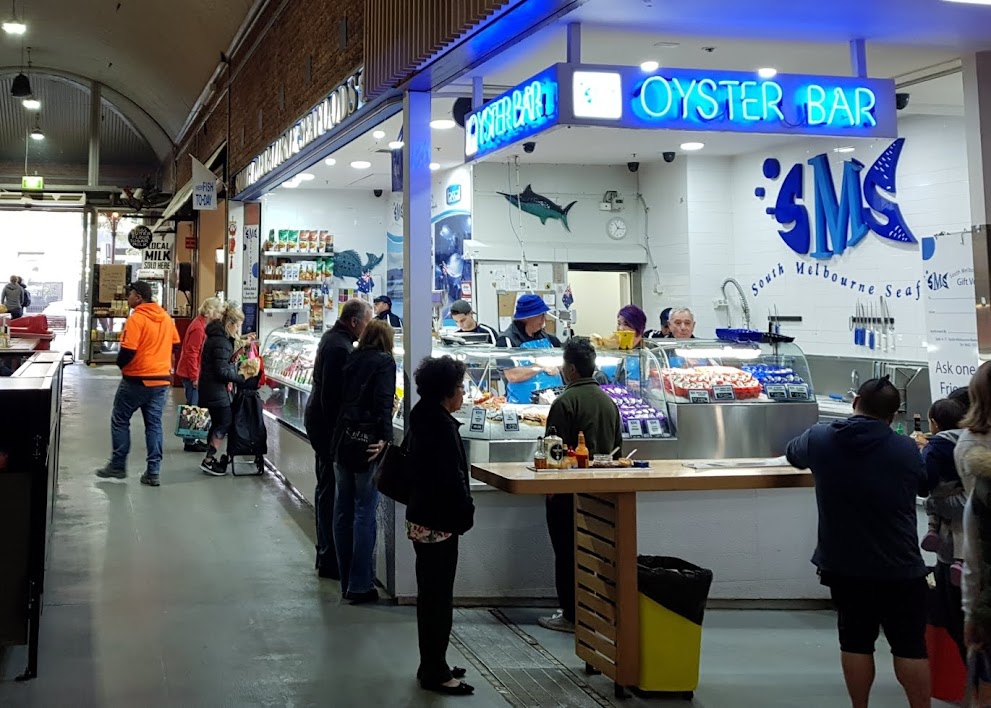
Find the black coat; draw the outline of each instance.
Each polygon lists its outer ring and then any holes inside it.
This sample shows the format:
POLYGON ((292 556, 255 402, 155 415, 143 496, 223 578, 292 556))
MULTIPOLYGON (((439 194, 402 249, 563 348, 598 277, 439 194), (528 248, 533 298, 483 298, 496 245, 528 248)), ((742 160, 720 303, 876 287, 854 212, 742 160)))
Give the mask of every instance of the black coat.
POLYGON ((201 366, 198 384, 199 405, 205 407, 221 407, 230 406, 232 398, 228 388, 228 383, 243 383, 245 379, 238 373, 236 364, 231 361, 234 354, 233 339, 228 335, 220 321, 212 321, 206 327, 207 338, 204 343, 201 355, 201 366))
POLYGON ((312 391, 307 403, 304 419, 305 428, 311 445, 316 452, 324 457, 331 458, 333 433, 340 413, 343 382, 343 369, 354 349, 355 338, 348 330, 336 325, 332 329, 322 335, 318 348, 314 365, 312 391))
POLYGON ((475 508, 470 491, 467 458, 459 431, 460 424, 436 402, 419 401, 410 413, 407 447, 412 478, 412 490, 407 512, 407 520, 436 531, 462 535, 472 528, 475 508))
POLYGON ((396 364, 391 354, 373 350, 357 350, 349 356, 342 373, 341 408, 335 431, 334 440, 339 439, 342 428, 350 423, 371 423, 378 440, 391 442, 393 438, 393 426, 392 422, 396 385, 396 364))

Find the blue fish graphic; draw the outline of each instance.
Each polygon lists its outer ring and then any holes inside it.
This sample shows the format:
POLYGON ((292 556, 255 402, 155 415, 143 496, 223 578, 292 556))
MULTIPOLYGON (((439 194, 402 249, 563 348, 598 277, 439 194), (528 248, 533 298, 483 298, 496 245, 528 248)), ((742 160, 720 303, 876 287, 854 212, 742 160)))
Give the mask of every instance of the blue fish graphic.
POLYGON ((568 214, 577 201, 572 202, 563 208, 556 204, 548 198, 533 191, 529 184, 521 194, 511 194, 499 192, 512 206, 519 208, 523 211, 540 219, 542 225, 549 219, 556 219, 561 221, 566 231, 570 232, 568 221, 568 214))
POLYGON ((904 144, 905 138, 898 138, 883 152, 868 171, 865 177, 863 187, 864 198, 868 205, 862 211, 864 221, 872 231, 884 238, 901 243, 917 243, 916 237, 912 234, 905 221, 898 204, 890 200, 881 190, 893 196, 897 194, 896 185, 896 170, 904 144), (874 212, 881 214, 886 220, 879 220, 874 212))

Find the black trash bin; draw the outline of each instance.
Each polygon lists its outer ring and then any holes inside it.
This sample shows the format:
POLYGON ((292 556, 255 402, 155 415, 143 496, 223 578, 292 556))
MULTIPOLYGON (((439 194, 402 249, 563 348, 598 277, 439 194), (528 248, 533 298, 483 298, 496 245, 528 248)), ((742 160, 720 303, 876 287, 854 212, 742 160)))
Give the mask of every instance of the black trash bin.
POLYGON ((637 688, 646 692, 681 693, 689 697, 698 686, 703 616, 713 578, 713 572, 678 558, 658 556, 639 556, 638 561, 638 583, 640 607, 640 681, 637 688))

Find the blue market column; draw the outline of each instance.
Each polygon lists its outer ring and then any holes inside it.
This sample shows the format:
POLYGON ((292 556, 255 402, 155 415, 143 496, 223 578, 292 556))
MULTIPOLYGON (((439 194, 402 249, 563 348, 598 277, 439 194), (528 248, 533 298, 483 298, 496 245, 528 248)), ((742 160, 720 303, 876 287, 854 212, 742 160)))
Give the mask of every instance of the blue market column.
POLYGON ((431 204, 432 173, 429 168, 432 153, 431 140, 431 93, 408 91, 404 97, 404 164, 403 177, 404 211, 404 368, 405 378, 404 419, 408 421, 408 413, 417 400, 413 378, 413 374, 420 361, 432 353, 433 306, 432 302, 433 280, 431 204))
POLYGON ((991 359, 991 262, 991 248, 989 244, 989 224, 991 220, 991 51, 963 56, 964 106, 973 243, 978 342, 981 359, 986 360, 991 359))

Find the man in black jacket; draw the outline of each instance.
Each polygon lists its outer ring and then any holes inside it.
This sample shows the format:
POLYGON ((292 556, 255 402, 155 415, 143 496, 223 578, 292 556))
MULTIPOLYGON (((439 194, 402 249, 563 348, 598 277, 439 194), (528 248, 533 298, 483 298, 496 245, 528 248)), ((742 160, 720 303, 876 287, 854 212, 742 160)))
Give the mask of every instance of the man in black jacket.
POLYGON ((357 341, 372 318, 372 308, 365 300, 353 299, 345 304, 335 325, 323 335, 319 345, 314 365, 312 389, 305 412, 305 426, 308 437, 316 455, 316 475, 317 481, 315 501, 317 540, 316 566, 320 577, 340 579, 333 537, 333 515, 335 496, 335 483, 332 436, 340 412, 343 368, 357 341))
POLYGON ((908 698, 910 708, 930 707, 930 678, 926 646, 927 600, 927 569, 919 549, 916 497, 929 495, 925 470, 915 442, 910 437, 897 434, 889 427, 900 405, 900 391, 885 377, 864 382, 853 402, 854 416, 847 420, 814 426, 787 445, 786 458, 796 468, 810 470, 814 478, 818 513, 818 542, 812 561, 818 568, 822 584, 829 587, 838 612, 838 628, 842 668, 853 708, 866 708, 875 674, 874 645, 882 627, 894 658, 895 673, 908 698))
POLYGON ((403 329, 403 322, 401 318, 392 312, 392 301, 390 297, 385 295, 380 295, 374 299, 374 308, 376 319, 382 320, 387 322, 395 329, 403 329))

